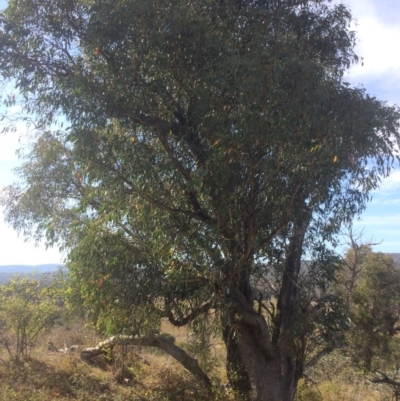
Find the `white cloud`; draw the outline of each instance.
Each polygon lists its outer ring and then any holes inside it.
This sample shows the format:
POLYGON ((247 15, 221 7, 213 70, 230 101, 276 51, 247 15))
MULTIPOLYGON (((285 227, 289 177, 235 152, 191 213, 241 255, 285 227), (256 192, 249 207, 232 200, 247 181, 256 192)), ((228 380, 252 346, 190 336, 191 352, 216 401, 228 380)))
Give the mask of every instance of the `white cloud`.
POLYGON ((400 227, 400 214, 395 214, 391 215, 384 216, 378 215, 373 215, 363 216, 361 220, 358 220, 354 221, 354 225, 358 227, 362 226, 368 227, 366 228, 373 226, 382 226, 382 230, 383 229, 387 230, 384 227, 392 226, 396 226, 400 227))
POLYGON ((367 76, 379 76, 386 74, 393 77, 393 82, 397 83, 396 78, 399 74, 398 69, 400 65, 400 54, 396 49, 400 40, 400 26, 389 26, 385 25, 372 15, 363 15, 358 18, 358 25, 356 28, 357 33, 360 40, 356 47, 356 53, 363 58, 364 65, 359 64, 353 67, 350 72, 350 76, 357 79, 367 76))
MULTIPOLYGON (((382 180, 381 182, 378 190, 374 191, 373 196, 381 195, 383 196, 387 195, 392 194, 397 191, 400 190, 400 170, 393 170, 389 176, 383 179, 382 180)), ((394 200, 395 199, 391 199, 392 203, 396 203, 398 202, 393 202, 394 200)))
POLYGON ((365 86, 373 86, 375 91, 379 85, 380 96, 383 91, 389 92, 385 99, 400 104, 400 54, 397 50, 400 39, 400 26, 395 19, 391 18, 390 13, 396 13, 400 14, 400 7, 395 4, 390 4, 390 11, 388 4, 382 4, 382 1, 374 0, 338 0, 334 3, 344 3, 351 11, 355 21, 352 25, 352 29, 356 31, 358 40, 356 48, 356 54, 363 59, 364 65, 359 64, 352 67, 348 73, 348 77, 353 84, 362 84, 365 86))

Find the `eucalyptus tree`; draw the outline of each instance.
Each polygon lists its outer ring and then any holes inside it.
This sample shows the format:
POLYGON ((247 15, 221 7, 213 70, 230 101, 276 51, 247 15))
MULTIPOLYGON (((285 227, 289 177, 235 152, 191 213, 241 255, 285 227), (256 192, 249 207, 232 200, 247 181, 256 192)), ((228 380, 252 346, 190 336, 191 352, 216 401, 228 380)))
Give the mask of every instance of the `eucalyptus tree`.
POLYGON ((369 193, 390 170, 399 138, 399 110, 344 82, 344 72, 358 60, 354 52, 355 34, 348 29, 352 14, 342 5, 332 6, 322 1, 244 1, 119 0, 114 2, 79 0, 11 0, 0 18, 0 70, 3 77, 15 83, 17 95, 11 94, 6 103, 12 104, 20 98, 23 110, 34 115, 38 136, 19 171, 22 182, 4 190, 2 200, 8 221, 17 229, 37 239, 44 235, 50 244, 58 243, 68 251, 68 264, 75 280, 80 284, 80 297, 105 331, 151 331, 163 316, 176 326, 205 327, 210 313, 226 345, 228 376, 236 389, 255 400, 292 400, 316 329, 328 343, 334 340, 340 319, 332 297, 311 303, 312 284, 323 290, 334 275, 330 252, 326 247, 341 225, 363 209, 369 193), (305 251, 316 259, 304 280, 300 262, 305 251), (264 299, 256 280, 267 280, 273 302, 264 299), (55 120, 59 117, 68 123, 67 129, 54 129, 55 120))

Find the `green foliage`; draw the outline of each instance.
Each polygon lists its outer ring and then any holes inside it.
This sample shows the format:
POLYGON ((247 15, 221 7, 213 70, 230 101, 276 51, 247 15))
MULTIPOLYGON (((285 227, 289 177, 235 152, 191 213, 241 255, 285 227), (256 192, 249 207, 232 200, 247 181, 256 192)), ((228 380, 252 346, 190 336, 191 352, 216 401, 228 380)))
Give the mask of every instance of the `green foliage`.
POLYGON ((4 346, 12 358, 13 357, 17 358, 27 355, 31 346, 38 336, 52 327, 61 314, 62 294, 60 284, 55 277, 50 277, 48 281, 44 278, 39 279, 22 277, 11 278, 8 284, 0 285, 0 336, 4 346))
MULTIPOLYGON (((300 384, 298 395, 298 399, 316 396, 314 393, 315 387, 325 399, 334 399, 338 396, 351 400, 355 392, 367 393, 366 387, 374 387, 375 392, 384 383, 392 389, 394 395, 398 388, 396 378, 399 371, 400 341, 398 337, 400 310, 400 273, 394 261, 389 255, 373 252, 371 243, 358 243, 362 238, 362 232, 353 232, 350 226, 347 236, 351 247, 346 253, 335 272, 335 278, 331 283, 329 292, 334 299, 339 299, 339 304, 328 302, 329 313, 322 314, 322 318, 328 321, 321 326, 327 328, 326 333, 318 327, 318 317, 312 321, 317 325, 313 330, 321 335, 330 335, 336 343, 334 351, 316 346, 310 354, 319 361, 317 365, 310 365, 306 377, 311 380, 300 384), (347 394, 347 387, 351 388, 351 395, 347 394), (317 387, 307 385, 318 382, 317 387)), ((382 393, 390 393, 385 389, 382 393)))
POLYGON ((347 222, 365 207, 370 191, 378 186, 379 178, 390 173, 399 139, 399 110, 367 95, 363 89, 352 87, 342 79, 349 66, 358 60, 354 53, 355 35, 348 28, 352 14, 342 5, 334 6, 322 1, 270 1, 161 0, 75 1, 11 0, 0 19, 0 75, 15 82, 22 110, 35 116, 36 139, 18 171, 22 182, 4 190, 1 201, 9 223, 26 235, 37 239, 45 236, 49 244, 58 244, 67 250, 72 282, 79 294, 72 292, 102 332, 144 332, 155 329, 163 316, 180 328, 215 311, 215 331, 229 325, 233 334, 253 332, 256 326, 261 334, 252 350, 269 343, 266 353, 282 353, 280 359, 302 366, 310 334, 316 337, 315 326, 330 342, 338 325, 333 306, 338 304, 331 296, 315 305, 313 286, 325 294, 335 274, 325 244, 333 240, 343 222, 347 222), (259 277, 276 279, 268 294, 279 301, 267 320, 261 312, 268 304, 262 300, 258 313, 253 309, 256 292, 253 284, 259 277), (304 283, 300 271, 302 254, 308 252, 317 262, 304 283), (303 325, 310 311, 320 320, 303 325), (69 127, 56 126, 59 116, 69 127), (306 296, 297 294, 304 284, 306 296))
POLYGON ((400 313, 400 272, 395 266, 392 258, 386 254, 370 252, 365 258, 364 266, 357 284, 352 294, 353 303, 350 314, 352 323, 348 339, 352 357, 367 371, 384 368, 386 362, 388 367, 398 353, 399 339, 396 337, 400 313))

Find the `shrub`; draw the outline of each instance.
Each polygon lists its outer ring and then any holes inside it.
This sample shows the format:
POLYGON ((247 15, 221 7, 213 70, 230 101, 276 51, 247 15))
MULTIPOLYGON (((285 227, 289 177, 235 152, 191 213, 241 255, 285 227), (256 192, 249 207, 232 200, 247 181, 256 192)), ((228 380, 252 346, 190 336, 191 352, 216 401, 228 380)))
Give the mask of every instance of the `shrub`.
POLYGON ((60 281, 54 277, 40 279, 17 276, 4 285, 0 285, 0 337, 4 347, 8 352, 10 356, 17 359, 21 356, 27 356, 30 347, 38 336, 52 327, 57 319, 61 314, 62 297, 60 287, 60 281))

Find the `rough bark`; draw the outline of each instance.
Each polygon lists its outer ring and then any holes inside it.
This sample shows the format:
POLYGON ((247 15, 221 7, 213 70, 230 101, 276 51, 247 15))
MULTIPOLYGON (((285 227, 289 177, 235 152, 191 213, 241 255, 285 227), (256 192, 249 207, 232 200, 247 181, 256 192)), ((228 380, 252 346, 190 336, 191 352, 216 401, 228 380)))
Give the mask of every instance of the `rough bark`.
POLYGON ((244 323, 239 325, 240 335, 238 343, 240 354, 245 366, 250 379, 251 387, 251 399, 255 401, 286 401, 289 399, 284 397, 281 384, 283 378, 280 366, 279 355, 272 356, 271 353, 267 354, 261 350, 260 343, 260 339, 256 330, 250 325, 244 323))
POLYGON ((88 360, 98 355, 107 353, 107 350, 111 349, 117 345, 131 345, 155 347, 161 349, 170 355, 179 362, 203 384, 207 389, 211 389, 212 385, 210 380, 200 367, 197 360, 192 357, 170 340, 161 335, 153 336, 147 336, 141 337, 125 335, 118 335, 109 338, 96 346, 91 348, 86 348, 81 351, 81 358, 84 360, 88 360))
POLYGON ((249 395, 251 391, 250 380, 246 370, 246 368, 241 358, 239 351, 237 337, 235 331, 231 325, 225 324, 222 332, 227 354, 226 359, 226 366, 227 376, 230 384, 235 393, 241 395, 245 399, 249 399, 249 395))
MULTIPOLYGON (((245 389, 248 389, 248 399, 255 401, 292 401, 295 393, 298 377, 297 379, 295 366, 290 365, 293 369, 282 370, 287 364, 287 355, 280 350, 278 346, 271 344, 266 350, 264 337, 262 330, 242 319, 235 322, 235 326, 237 338, 236 347, 227 347, 227 360, 239 360, 243 366, 243 371, 248 379, 245 389)), ((234 383, 230 382, 233 388, 234 383)))
POLYGON ((302 374, 302 357, 295 348, 295 328, 299 298, 298 276, 299 274, 304 236, 308 223, 307 219, 298 222, 294 225, 287 252, 285 269, 283 273, 281 291, 278 298, 278 313, 276 318, 275 327, 269 325, 262 315, 254 310, 253 297, 247 285, 248 280, 244 280, 235 288, 230 289, 230 296, 227 302, 231 312, 232 320, 229 324, 230 328, 235 331, 236 343, 230 344, 231 338, 225 334, 224 339, 227 348, 228 367, 230 361, 237 364, 238 372, 244 372, 240 377, 248 379, 247 388, 245 382, 231 382, 232 388, 239 384, 240 388, 247 389, 250 399, 254 401, 293 401, 298 381, 302 374))

